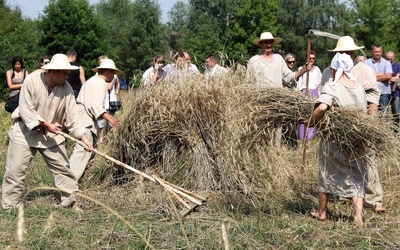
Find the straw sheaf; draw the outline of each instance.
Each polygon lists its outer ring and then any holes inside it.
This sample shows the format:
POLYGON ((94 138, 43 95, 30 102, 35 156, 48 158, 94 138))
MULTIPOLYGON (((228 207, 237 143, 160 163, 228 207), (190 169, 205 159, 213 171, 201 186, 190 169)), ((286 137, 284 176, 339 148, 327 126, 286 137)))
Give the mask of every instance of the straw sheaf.
MULTIPOLYGON (((280 151, 272 147, 272 135, 274 129, 296 127, 298 119, 309 117, 315 105, 315 100, 307 97, 296 91, 279 88, 262 87, 245 81, 243 69, 240 65, 229 77, 207 81, 200 77, 196 78, 190 77, 176 84, 166 84, 141 88, 130 93, 124 100, 124 110, 121 116, 122 125, 115 131, 107 136, 106 141, 107 149, 114 157, 136 168, 149 173, 155 173, 164 179, 188 189, 201 190, 218 190, 227 194, 244 196, 253 200, 266 199, 268 195, 288 195, 287 190, 295 176, 300 174, 300 169, 292 167, 302 165, 279 156, 280 151), (286 191, 282 194, 277 194, 276 190, 286 191)), ((366 115, 353 111, 335 107, 327 112, 321 122, 317 124, 321 140, 333 139, 341 143, 356 159, 366 154, 370 148, 375 149, 381 158, 395 145, 399 144, 388 127, 366 115)), ((85 181, 102 181, 111 179, 113 168, 97 159, 86 173, 85 181)), ((126 178, 129 173, 122 173, 126 178)))

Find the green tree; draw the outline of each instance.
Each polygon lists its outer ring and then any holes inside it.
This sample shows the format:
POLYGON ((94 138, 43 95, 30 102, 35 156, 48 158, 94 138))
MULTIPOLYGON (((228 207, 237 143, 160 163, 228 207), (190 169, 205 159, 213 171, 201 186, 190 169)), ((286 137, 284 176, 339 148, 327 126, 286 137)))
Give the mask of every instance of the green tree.
POLYGON ((169 19, 168 26, 170 30, 170 42, 171 48, 177 51, 188 51, 197 62, 202 64, 206 55, 210 53, 215 53, 220 52, 226 54, 231 44, 231 37, 230 30, 233 22, 234 14, 236 7, 240 0, 190 0, 188 5, 182 2, 177 2, 169 13, 169 19))
POLYGON ((8 95, 7 87, 5 83, 6 81, 6 71, 12 68, 11 62, 12 58, 18 55, 23 58, 25 68, 31 71, 37 67, 39 55, 44 52, 38 45, 38 40, 41 35, 37 28, 37 23, 29 19, 22 17, 21 11, 18 7, 14 8, 9 7, 6 3, 6 1, 0 1, 0 24, 0 51, 2 51, 2 60, 0 60, 0 69, 1 79, 3 79, 2 84, 0 84, 0 98, 3 98, 8 95))
POLYGON ((385 50, 389 49, 397 51, 400 49, 400 43, 398 38, 399 22, 399 8, 400 0, 351 0, 353 18, 352 22, 354 31, 357 35, 358 40, 362 41, 368 50, 374 44, 381 44, 385 50))
POLYGON ((85 69, 86 76, 90 76, 92 72, 88 69, 95 67, 97 58, 103 51, 107 51, 109 47, 108 41, 106 38, 106 33, 102 25, 102 21, 94 12, 94 8, 90 6, 88 0, 50 0, 48 5, 44 10, 44 15, 40 17, 40 29, 44 31, 40 43, 50 55, 58 53, 65 53, 70 49, 75 49, 78 54, 78 59, 85 69))
POLYGON ((161 10, 158 1, 146 0, 137 0, 133 2, 126 0, 111 0, 102 2, 95 6, 101 18, 108 21, 103 23, 103 27, 108 31, 107 36, 112 46, 111 52, 112 56, 116 56, 116 61, 120 62, 128 81, 132 79, 137 83, 140 79, 140 72, 148 68, 152 57, 157 54, 163 54, 167 51, 168 45, 167 30, 166 26, 161 23, 161 10))
MULTIPOLYGON (((303 65, 306 60, 307 44, 307 35, 310 34, 310 30, 319 30, 341 36, 346 35, 352 35, 349 31, 350 27, 347 21, 349 13, 345 4, 341 4, 336 0, 316 0, 312 1, 302 0, 280 0, 277 15, 277 20, 281 27, 278 32, 278 36, 283 38, 281 45, 282 53, 294 53, 297 57, 297 66, 303 65)), ((311 35, 312 46, 311 49, 317 52, 317 64, 322 68, 326 67, 330 62, 332 55, 327 53, 327 49, 331 49, 335 47, 337 40, 321 36, 311 35)))
POLYGON ((277 21, 276 17, 278 6, 278 0, 267 1, 261 0, 240 0, 235 9, 233 15, 232 22, 230 25, 229 40, 226 46, 226 51, 230 57, 236 61, 241 61, 249 59, 253 55, 257 53, 258 47, 253 44, 254 39, 259 38, 260 34, 266 31, 270 32, 275 36, 277 36, 277 32, 280 26, 277 21))
POLYGON ((179 51, 180 49, 178 45, 178 41, 183 37, 187 36, 188 31, 189 15, 189 5, 181 1, 177 1, 168 13, 168 17, 169 21, 168 20, 167 24, 169 35, 169 45, 172 51, 179 51))
POLYGON ((117 66, 123 70, 125 75, 129 74, 128 70, 132 67, 129 64, 129 59, 131 55, 127 49, 125 49, 129 47, 131 34, 131 28, 132 12, 134 12, 133 3, 129 0, 111 0, 107 1, 103 1, 96 5, 95 6, 96 11, 100 18, 107 21, 102 22, 103 29, 106 31, 106 36, 111 46, 108 51, 102 51, 101 54, 107 55, 114 60, 117 66))
POLYGON ((186 35, 179 40, 177 44, 178 44, 179 51, 186 51, 191 54, 192 61, 196 64, 203 64, 205 56, 210 53, 214 53, 217 51, 222 51, 223 49, 222 39, 220 38, 221 30, 215 23, 208 13, 202 12, 201 10, 193 9, 192 7, 189 19, 186 35))

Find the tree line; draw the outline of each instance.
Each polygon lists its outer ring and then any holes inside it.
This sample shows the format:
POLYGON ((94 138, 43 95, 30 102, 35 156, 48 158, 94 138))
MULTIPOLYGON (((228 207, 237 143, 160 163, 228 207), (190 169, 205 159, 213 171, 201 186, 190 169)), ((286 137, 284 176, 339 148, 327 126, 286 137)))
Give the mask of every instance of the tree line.
MULTIPOLYGON (((97 4, 91 5, 88 0, 50 0, 43 13, 38 19, 32 20, 23 16, 21 10, 17 7, 13 8, 8 5, 6 0, 0 0, 0 48, 3 53, 0 62, 0 72, 3 76, 3 83, 0 88, 3 97, 6 93, 5 73, 11 66, 11 59, 17 55, 23 56, 26 68, 32 71, 38 67, 39 56, 46 54, 64 53, 73 47, 78 53, 78 61, 86 70, 87 78, 92 75, 90 69, 96 66, 97 57, 106 54, 115 60, 117 66, 124 71, 124 75, 131 86, 140 82, 142 72, 149 67, 151 58, 158 53, 169 59, 177 51, 186 51, 190 53, 192 60, 202 69, 206 54, 213 53, 219 55, 222 65, 231 66, 237 63, 245 64, 250 57, 258 52, 258 48, 251 43, 257 39, 262 32, 269 31, 276 37, 282 37, 284 41, 275 48, 282 54, 291 53, 296 54, 298 66, 304 62, 306 57, 307 39, 310 30, 318 30, 342 36, 351 35, 357 43, 366 46, 365 52, 368 56, 370 46, 375 43, 383 45, 384 50, 400 51, 400 42, 397 36, 399 30, 400 0, 352 0, 348 1, 330 0, 193 0, 186 2, 177 2, 168 13, 168 21, 164 24, 161 20, 161 8, 158 0, 103 0, 97 4)), ((318 64, 322 69, 328 65, 332 56, 327 50, 335 48, 336 40, 326 37, 310 35, 313 50, 317 52, 318 64)))

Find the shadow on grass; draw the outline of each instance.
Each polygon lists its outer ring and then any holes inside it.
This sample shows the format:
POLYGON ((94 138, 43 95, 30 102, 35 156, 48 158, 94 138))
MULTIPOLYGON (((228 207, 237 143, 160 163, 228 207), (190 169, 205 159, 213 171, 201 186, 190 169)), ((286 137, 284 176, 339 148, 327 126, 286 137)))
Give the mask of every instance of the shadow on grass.
POLYGON ((53 198, 58 204, 61 200, 61 194, 59 191, 53 190, 34 190, 36 191, 31 191, 25 198, 25 203, 30 202, 41 199, 45 198, 46 199, 53 198))
MULTIPOLYGON (((300 194, 297 198, 284 201, 284 209, 303 215, 309 216, 311 218, 310 212, 318 209, 318 191, 314 189, 308 189, 304 193, 300 194)), ((328 203, 327 214, 327 220, 329 221, 340 222, 338 221, 352 222, 354 218, 350 215, 341 213, 340 210, 348 211, 348 207, 345 207, 349 205, 348 201, 347 203, 337 197, 331 196, 328 203), (339 205, 339 214, 338 211, 338 207, 339 205), (332 209, 331 211, 330 206, 332 209)))

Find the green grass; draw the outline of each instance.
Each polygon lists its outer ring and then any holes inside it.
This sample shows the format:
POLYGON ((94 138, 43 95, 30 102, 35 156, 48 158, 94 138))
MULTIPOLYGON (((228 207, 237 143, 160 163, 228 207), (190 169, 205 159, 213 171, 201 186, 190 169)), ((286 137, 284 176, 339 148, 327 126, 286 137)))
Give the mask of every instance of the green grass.
MULTIPOLYGON (((141 186, 135 181, 123 185, 89 186, 82 190, 84 194, 108 206, 123 217, 157 249, 224 249, 224 243, 221 234, 221 228, 224 223, 228 238, 230 249, 400 249, 400 207, 399 196, 400 174, 397 159, 389 159, 381 165, 381 177, 385 192, 385 206, 390 210, 384 215, 376 215, 369 209, 364 209, 365 228, 358 228, 351 223, 352 207, 351 203, 329 202, 328 221, 320 222, 310 217, 307 212, 317 205, 316 187, 316 174, 318 170, 312 153, 314 145, 310 145, 309 156, 310 163, 307 167, 308 176, 294 178, 292 185, 285 190, 275 190, 278 194, 282 192, 295 192, 290 198, 280 197, 271 193, 264 194, 270 198, 268 202, 263 204, 252 204, 247 201, 224 196, 218 193, 210 194, 209 199, 206 203, 184 218, 174 215, 175 207, 161 187, 147 181, 141 186)), ((17 211, 6 212, 0 209, 0 249, 79 249, 149 249, 136 233, 108 210, 90 201, 79 197, 80 204, 84 211, 81 215, 71 210, 56 207, 56 191, 40 190, 29 194, 25 206, 25 233, 23 242, 17 242, 17 211)), ((28 190, 43 186, 52 186, 52 177, 39 153, 27 171, 26 186, 28 190)), ((8 113, 2 112, 0 121, 0 179, 3 176, 7 146, 7 133, 10 121, 8 113)), ((297 166, 301 156, 301 149, 294 151, 285 151, 282 156, 297 166)), ((67 147, 70 152, 73 144, 67 147)))

